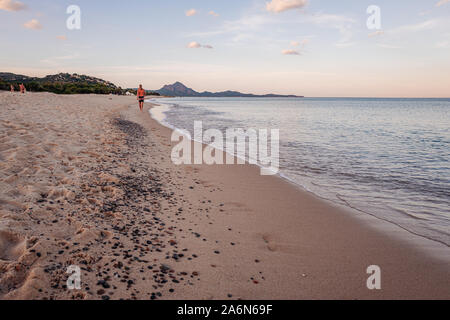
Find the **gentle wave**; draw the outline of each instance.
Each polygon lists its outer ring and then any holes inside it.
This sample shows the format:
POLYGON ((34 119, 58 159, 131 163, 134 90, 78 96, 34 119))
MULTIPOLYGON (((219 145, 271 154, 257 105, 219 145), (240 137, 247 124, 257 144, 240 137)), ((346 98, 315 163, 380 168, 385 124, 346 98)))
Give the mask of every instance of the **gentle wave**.
POLYGON ((323 198, 333 201, 393 223, 413 233, 445 244, 450 246, 450 167, 449 163, 450 155, 450 100, 445 99, 249 99, 159 99, 155 102, 162 106, 152 109, 152 116, 162 124, 173 129, 182 128, 191 132, 194 120, 204 120, 204 129, 213 128, 224 130, 229 127, 240 128, 279 128, 281 136, 280 155, 280 176, 323 198))

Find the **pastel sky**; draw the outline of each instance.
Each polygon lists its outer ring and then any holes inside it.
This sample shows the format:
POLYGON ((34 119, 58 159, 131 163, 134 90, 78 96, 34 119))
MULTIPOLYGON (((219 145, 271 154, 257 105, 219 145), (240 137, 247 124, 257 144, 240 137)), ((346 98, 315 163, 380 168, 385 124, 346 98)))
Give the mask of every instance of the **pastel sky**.
POLYGON ((91 0, 0 0, 0 72, 11 72, 37 76, 62 72, 87 74, 103 78, 123 87, 134 87, 141 82, 148 89, 156 89, 179 80, 198 91, 237 90, 241 92, 295 94, 316 97, 324 96, 333 97, 450 97, 450 0, 185 0, 172 0, 168 1, 142 0, 115 1, 91 0), (74 4, 81 8, 81 30, 68 30, 66 8, 74 4), (381 30, 370 30, 367 26, 367 9, 371 4, 381 8, 381 30))

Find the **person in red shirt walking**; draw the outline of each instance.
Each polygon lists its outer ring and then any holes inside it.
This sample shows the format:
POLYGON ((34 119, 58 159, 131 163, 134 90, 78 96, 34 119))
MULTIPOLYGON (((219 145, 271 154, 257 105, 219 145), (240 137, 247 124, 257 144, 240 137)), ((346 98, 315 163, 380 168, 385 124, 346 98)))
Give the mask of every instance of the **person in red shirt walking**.
POLYGON ((139 88, 137 91, 137 99, 139 102, 139 106, 141 111, 143 111, 144 102, 146 93, 142 86, 140 83, 139 88))

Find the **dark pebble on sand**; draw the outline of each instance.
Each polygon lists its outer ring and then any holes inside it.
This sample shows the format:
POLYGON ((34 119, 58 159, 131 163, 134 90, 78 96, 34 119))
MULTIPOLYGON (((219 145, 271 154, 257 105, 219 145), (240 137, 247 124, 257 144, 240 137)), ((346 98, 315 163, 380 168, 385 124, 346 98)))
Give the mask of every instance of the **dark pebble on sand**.
POLYGON ((102 287, 106 289, 110 288, 110 285, 104 280, 99 280, 97 283, 97 285, 99 285, 104 286, 102 287))

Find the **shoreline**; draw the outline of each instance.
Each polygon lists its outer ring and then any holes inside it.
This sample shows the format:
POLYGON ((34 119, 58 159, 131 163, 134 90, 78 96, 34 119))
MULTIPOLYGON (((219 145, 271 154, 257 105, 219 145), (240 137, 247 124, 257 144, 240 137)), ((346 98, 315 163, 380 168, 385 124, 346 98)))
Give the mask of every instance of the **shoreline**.
MULTIPOLYGON (((296 182, 279 172, 275 176, 291 184, 294 188, 298 188, 302 192, 306 192, 312 195, 312 196, 333 206, 344 210, 348 214, 350 214, 367 222, 369 226, 376 228, 382 232, 394 232, 397 227, 399 231, 409 233, 399 235, 395 233, 395 237, 401 240, 405 240, 418 247, 424 247, 424 253, 430 254, 435 258, 450 262, 450 255, 444 256, 445 250, 450 248, 450 246, 443 242, 415 232, 393 221, 379 217, 374 214, 359 208, 353 207, 351 205, 338 202, 319 195, 305 186, 296 182), (366 215, 366 217, 359 217, 360 214, 366 215)), ((167 107, 166 102, 159 105, 157 101, 154 101, 160 98, 152 98, 153 100, 147 100, 147 103, 154 105, 149 110, 152 119, 157 122, 162 126, 171 130, 181 130, 164 121, 164 119, 157 119, 157 116, 152 111, 157 107, 167 107)), ((203 144, 203 148, 207 146, 204 143, 191 139, 194 142, 203 144)), ((245 158, 246 165, 252 166, 245 158)), ((229 153, 223 150, 218 150, 221 152, 229 153)), ((262 168, 261 166, 256 164, 257 168, 262 168)), ((160 115, 162 116, 163 110, 160 115)))
POLYGON ((5 133, 0 137, 1 157, 6 161, 1 165, 0 242, 4 253, 0 257, 0 299, 188 299, 244 299, 450 299, 448 262, 432 258, 411 244, 397 238, 398 228, 382 232, 367 223, 367 217, 356 217, 278 177, 259 175, 259 168, 251 165, 213 166, 198 165, 176 166, 170 161, 171 131, 152 118, 147 103, 143 114, 139 111, 134 97, 84 96, 63 97, 50 94, 30 94, 16 97, 0 93, 2 112, 0 124, 5 133), (70 265, 82 266, 82 290, 71 291, 64 287, 67 276, 65 268, 70 265), (381 266, 382 290, 368 290, 366 268, 371 265, 381 266))
MULTIPOLYGON (((439 242, 414 233, 389 221, 384 220, 356 209, 339 204, 327 199, 318 196, 314 193, 305 189, 301 186, 278 175, 266 177, 270 180, 276 181, 298 193, 309 200, 317 201, 323 205, 328 207, 327 210, 336 210, 340 214, 345 215, 345 219, 349 219, 359 227, 370 230, 372 232, 377 233, 377 237, 386 237, 388 242, 392 242, 405 247, 412 251, 418 251, 414 253, 439 262, 444 266, 450 262, 450 258, 448 246, 439 242)), ((152 117, 149 111, 150 118, 165 130, 173 130, 152 117)), ((253 171, 258 172, 260 166, 247 164, 244 167, 251 167, 253 171)), ((197 167, 209 167, 205 165, 194 166, 197 167)), ((260 177, 262 181, 265 177, 260 177)), ((157 104, 157 101, 151 104, 157 104)), ((258 173, 252 173, 258 176, 258 173)))

